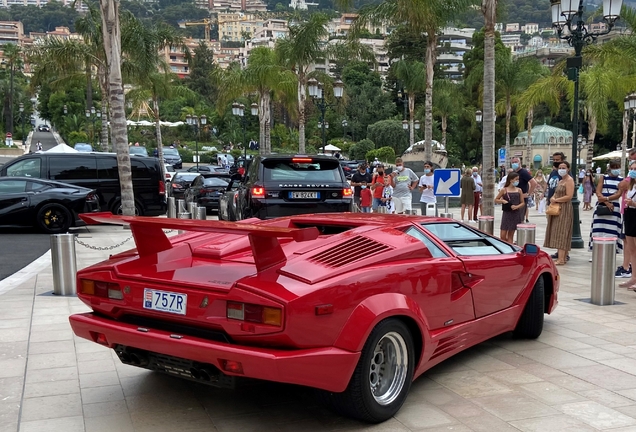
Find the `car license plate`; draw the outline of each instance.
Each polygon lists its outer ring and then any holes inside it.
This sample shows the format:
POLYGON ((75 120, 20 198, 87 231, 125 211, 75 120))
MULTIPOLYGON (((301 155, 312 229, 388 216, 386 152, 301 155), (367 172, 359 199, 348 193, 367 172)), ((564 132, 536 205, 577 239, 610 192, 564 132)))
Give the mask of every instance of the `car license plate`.
POLYGON ((319 192, 289 192, 289 198, 292 199, 318 199, 321 197, 320 196, 319 192))
POLYGON ((145 288, 144 291, 143 308, 148 309, 184 315, 186 315, 187 295, 157 290, 149 289, 145 288))

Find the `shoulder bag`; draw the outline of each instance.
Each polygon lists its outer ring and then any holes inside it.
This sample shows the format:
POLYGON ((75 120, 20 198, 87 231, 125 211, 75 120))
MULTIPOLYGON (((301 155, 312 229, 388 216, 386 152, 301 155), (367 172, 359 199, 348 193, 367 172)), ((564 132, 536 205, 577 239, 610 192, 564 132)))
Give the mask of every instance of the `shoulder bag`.
MULTIPOLYGON (((609 216, 613 214, 613 210, 612 210, 604 203, 597 203, 595 215, 598 216, 609 216)), ((604 178, 606 177, 603 177, 603 187, 604 185, 604 178)))
POLYGON ((510 203, 510 199, 507 191, 506 193, 507 201, 509 202, 502 204, 502 211, 506 212, 510 212, 513 211, 512 207, 512 203, 510 203))
POLYGON ((559 203, 551 203, 546 210, 546 215, 551 216, 556 216, 560 215, 560 213, 561 207, 559 203))

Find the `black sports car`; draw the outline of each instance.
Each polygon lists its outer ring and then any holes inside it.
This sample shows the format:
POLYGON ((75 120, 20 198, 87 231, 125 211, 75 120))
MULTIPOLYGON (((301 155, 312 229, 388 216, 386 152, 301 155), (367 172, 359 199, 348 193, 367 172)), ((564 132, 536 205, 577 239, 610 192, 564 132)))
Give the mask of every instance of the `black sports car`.
POLYGON ((77 217, 81 213, 99 211, 99 205, 98 198, 94 190, 59 182, 28 177, 0 177, 0 226, 33 226, 46 233, 53 234, 66 232, 69 227, 84 223, 77 217))
POLYGON ((185 195, 185 191, 189 188, 192 182, 196 178, 201 174, 195 172, 195 173, 180 171, 181 172, 176 172, 172 179, 170 186, 169 195, 177 199, 184 199, 185 195))
POLYGON ((226 192, 230 179, 217 176, 207 176, 201 175, 195 179, 185 193, 185 200, 188 202, 196 202, 198 206, 202 206, 206 208, 207 211, 219 209, 219 205, 220 197, 226 192))

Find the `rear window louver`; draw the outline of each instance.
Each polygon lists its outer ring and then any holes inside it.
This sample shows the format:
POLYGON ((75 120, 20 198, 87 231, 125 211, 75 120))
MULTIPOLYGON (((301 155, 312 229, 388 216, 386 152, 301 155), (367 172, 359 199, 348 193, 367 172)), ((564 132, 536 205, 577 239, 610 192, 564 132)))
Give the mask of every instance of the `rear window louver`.
POLYGON ((366 237, 356 236, 332 248, 326 250, 308 259, 308 261, 334 268, 342 267, 357 261, 359 261, 382 252, 394 249, 391 247, 366 237))

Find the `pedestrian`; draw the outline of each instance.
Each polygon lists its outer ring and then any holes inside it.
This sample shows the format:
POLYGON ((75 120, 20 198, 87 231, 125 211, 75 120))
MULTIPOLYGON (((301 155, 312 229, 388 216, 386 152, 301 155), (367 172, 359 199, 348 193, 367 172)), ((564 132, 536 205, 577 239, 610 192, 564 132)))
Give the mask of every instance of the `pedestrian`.
POLYGON ((623 193, 627 188, 627 184, 621 181, 624 179, 620 176, 620 163, 617 159, 610 162, 610 172, 599 179, 596 189, 597 202, 592 221, 589 240, 589 251, 593 251, 593 237, 617 237, 617 253, 623 250, 623 242, 621 237, 622 227, 622 219, 620 209, 620 199, 623 193))
POLYGON ((475 183, 474 197, 473 214, 472 220, 477 223, 478 209, 481 213, 482 207, 481 200, 482 196, 483 186, 482 180, 477 167, 472 167, 472 176, 475 183))
POLYGON ((537 184, 534 193, 534 200, 535 206, 537 211, 539 211, 539 206, 542 199, 544 199, 545 192, 547 188, 547 183, 546 178, 542 170, 538 169, 536 173, 534 178, 537 184))
POLYGON ((383 163, 379 163, 376 167, 376 172, 373 176, 370 188, 373 194, 372 211, 377 212, 381 202, 384 184, 385 184, 384 180, 386 176, 383 163))
POLYGON ((578 175, 579 179, 579 184, 582 184, 584 178, 586 174, 586 172, 584 168, 581 168, 578 175))
POLYGON ((361 187, 363 183, 368 184, 372 182, 372 176, 367 172, 365 164, 362 163, 358 165, 358 169, 352 176, 351 180, 351 184, 354 188, 354 201, 355 211, 359 211, 361 205, 360 201, 361 197, 361 187))
POLYGON ((396 170, 392 172, 392 182, 393 192, 392 199, 397 214, 412 214, 412 190, 416 187, 419 181, 419 177, 409 168, 404 167, 402 158, 396 158, 395 163, 396 170))
MULTIPOLYGON (((599 165, 596 169, 596 174, 599 175, 601 174, 601 168, 599 165)), ((630 154, 631 156, 631 152, 630 150, 630 154)))
POLYGON ((37 151, 42 151, 42 147, 43 149, 41 142, 38 140, 36 144, 37 151))
POLYGON ((424 165, 424 175, 421 176, 418 186, 421 193, 420 199, 421 215, 427 215, 427 208, 428 204, 435 204, 435 216, 438 216, 437 205, 436 207, 437 200, 434 191, 434 170, 432 162, 428 161, 424 165))
MULTIPOLYGON (((558 167, 566 158, 564 152, 555 152, 552 157, 553 163, 553 168, 551 172, 548 176, 547 183, 547 188, 545 196, 546 198, 546 209, 549 204, 550 200, 556 189, 558 183, 561 179, 558 172, 558 167)), ((555 253, 550 256, 554 259, 557 259, 559 254, 555 253)), ((570 259, 569 255, 565 258, 568 260, 570 259)))
POLYGON ((362 213, 371 213, 373 197, 371 190, 367 186, 367 182, 363 182, 361 186, 360 197, 360 207, 362 213))
POLYGON ((583 207, 583 211, 593 210, 591 203, 592 197, 596 188, 596 182, 593 171, 590 168, 586 173, 582 181, 583 191, 583 201, 584 205, 583 207))
MULTIPOLYGON (((629 171, 628 175, 629 179, 628 183, 624 209, 624 218, 625 250, 626 259, 629 263, 636 262, 636 161, 630 161, 629 171), (628 256, 628 250, 631 255, 628 256)), ((631 271, 625 271, 620 277, 626 278, 629 277, 629 280, 618 285, 625 288, 632 290, 636 290, 636 275, 631 271)))
POLYGON ((390 214, 394 212, 394 207, 392 199, 393 189, 391 185, 391 177, 387 175, 384 178, 384 183, 382 197, 382 202, 381 206, 384 206, 386 210, 385 212, 390 214))
POLYGON ((474 203, 474 195, 475 183, 472 177, 472 169, 466 169, 462 178, 461 177, 460 186, 461 190, 460 194, 461 214, 461 218, 462 222, 465 222, 464 216, 466 208, 468 211, 469 223, 472 212, 472 208, 474 203))
POLYGON ((505 185, 499 192, 495 200, 496 203, 502 204, 502 215, 500 229, 500 239, 509 243, 514 243, 514 235, 518 224, 522 222, 524 215, 523 207, 525 206, 523 193, 519 187, 519 173, 513 172, 507 175, 507 179, 505 185))
POLYGON ((536 187, 536 182, 533 177, 526 169, 521 167, 519 158, 515 157, 511 159, 511 165, 513 170, 519 174, 519 187, 524 194, 524 203, 526 204, 525 211, 525 222, 528 223, 528 197, 533 195, 534 191, 536 187))
POLYGON ((567 262, 566 258, 571 246, 571 241, 573 226, 573 210, 571 201, 575 191, 575 186, 573 178, 569 174, 570 166, 568 162, 564 161, 558 165, 558 171, 560 179, 550 200, 550 205, 555 205, 559 207, 559 215, 549 215, 543 247, 557 249, 557 256, 556 265, 565 265, 567 262))

